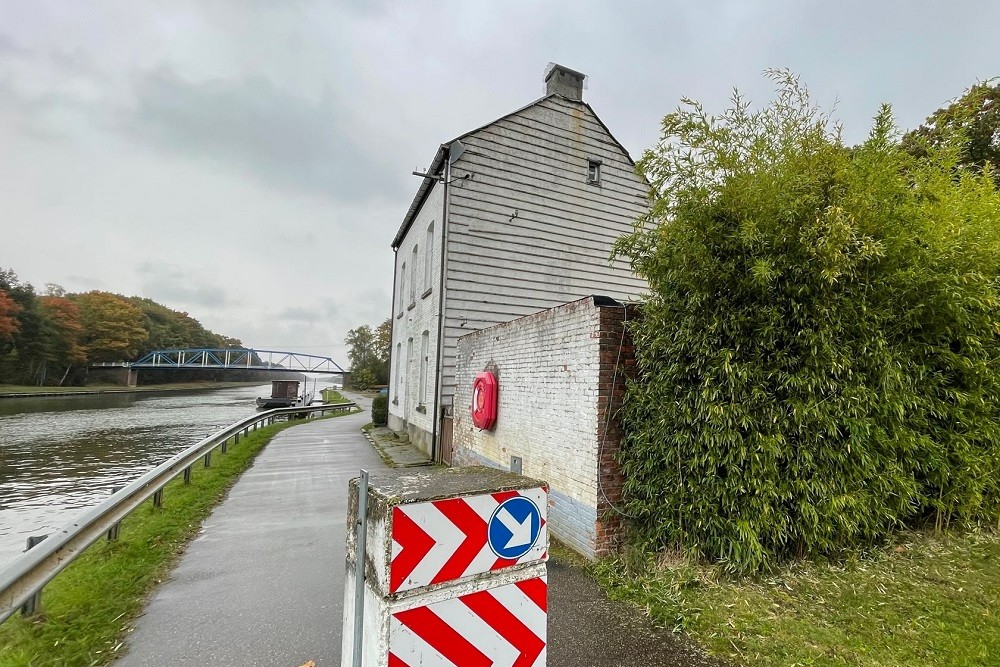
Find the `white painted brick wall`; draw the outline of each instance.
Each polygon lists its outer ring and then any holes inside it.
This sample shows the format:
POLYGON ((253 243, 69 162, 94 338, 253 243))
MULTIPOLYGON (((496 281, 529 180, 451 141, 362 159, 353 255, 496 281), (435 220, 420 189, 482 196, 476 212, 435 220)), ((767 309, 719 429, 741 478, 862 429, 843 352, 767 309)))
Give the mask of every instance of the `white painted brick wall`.
POLYGON ((442 186, 436 183, 429 193, 409 232, 396 252, 395 263, 396 284, 392 315, 393 328, 390 370, 389 406, 390 426, 399 431, 407 431, 417 444, 429 452, 435 408, 433 404, 438 334, 438 302, 440 298, 441 242, 442 186), (426 400, 420 411, 421 336, 424 331, 429 332, 426 400), (434 227, 432 247, 430 293, 426 294, 425 264, 428 260, 426 230, 433 223, 434 227), (409 299, 414 244, 417 248, 416 288, 413 301, 409 299), (402 303, 400 297, 400 274, 405 261, 407 272, 402 303), (407 361, 407 346, 411 337, 413 341, 413 356, 407 361), (397 374, 397 349, 400 357, 397 374))
POLYGON ((507 469, 512 455, 522 457, 524 475, 548 481, 556 504, 552 511, 553 533, 585 554, 594 550, 594 524, 597 514, 597 450, 598 444, 597 401, 599 374, 599 309, 589 297, 460 337, 457 348, 454 441, 457 464, 484 462, 507 469), (493 432, 480 431, 471 424, 471 385, 476 374, 488 368, 495 369, 499 380, 498 420, 493 432))

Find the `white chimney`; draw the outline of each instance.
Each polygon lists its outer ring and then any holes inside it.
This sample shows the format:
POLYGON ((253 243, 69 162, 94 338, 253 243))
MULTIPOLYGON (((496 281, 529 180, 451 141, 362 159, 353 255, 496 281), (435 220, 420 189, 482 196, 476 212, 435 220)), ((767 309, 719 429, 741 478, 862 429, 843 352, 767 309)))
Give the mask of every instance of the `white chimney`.
POLYGON ((558 94, 568 99, 579 101, 583 101, 583 92, 586 75, 558 64, 550 63, 546 70, 544 79, 546 86, 546 95, 558 94))

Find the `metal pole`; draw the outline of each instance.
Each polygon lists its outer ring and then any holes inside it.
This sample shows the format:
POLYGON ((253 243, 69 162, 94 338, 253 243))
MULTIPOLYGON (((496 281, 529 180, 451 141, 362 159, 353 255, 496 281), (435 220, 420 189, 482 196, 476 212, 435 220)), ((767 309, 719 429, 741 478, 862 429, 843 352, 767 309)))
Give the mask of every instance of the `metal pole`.
POLYGON ((362 661, 363 624, 364 608, 366 547, 367 521, 367 497, 369 476, 367 470, 361 469, 358 489, 358 512, 356 548, 354 617, 353 650, 353 667, 361 667, 362 661))
MULTIPOLYGON (((35 614, 39 609, 41 605, 41 589, 30 597, 21 608, 21 612, 23 616, 29 616, 35 614)), ((46 539, 47 535, 31 536, 27 538, 25 551, 29 550, 46 539)))

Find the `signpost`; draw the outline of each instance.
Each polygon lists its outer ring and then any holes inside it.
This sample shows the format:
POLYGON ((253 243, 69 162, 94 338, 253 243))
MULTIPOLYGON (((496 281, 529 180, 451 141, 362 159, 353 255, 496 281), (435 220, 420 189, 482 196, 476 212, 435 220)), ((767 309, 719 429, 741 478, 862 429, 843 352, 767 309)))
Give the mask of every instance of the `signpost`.
POLYGON ((544 667, 546 658, 547 579, 546 484, 511 473, 484 468, 459 468, 443 470, 424 470, 402 476, 369 479, 366 506, 359 511, 358 480, 352 481, 349 525, 354 526, 367 509, 367 537, 360 539, 349 532, 342 665, 356 664, 358 645, 361 649, 360 664, 370 667, 411 667, 437 665, 444 667, 544 667), (363 545, 364 595, 354 598, 360 541, 363 545), (363 637, 358 637, 354 629, 355 611, 363 612, 363 637))

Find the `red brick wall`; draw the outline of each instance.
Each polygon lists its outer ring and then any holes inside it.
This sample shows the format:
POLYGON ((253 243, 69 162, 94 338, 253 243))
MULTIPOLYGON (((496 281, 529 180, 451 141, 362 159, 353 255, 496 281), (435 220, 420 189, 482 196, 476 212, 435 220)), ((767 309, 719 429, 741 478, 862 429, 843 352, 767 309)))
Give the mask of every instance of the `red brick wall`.
POLYGON ((600 365, 597 418, 598 432, 598 491, 598 517, 596 525, 596 550, 598 556, 603 556, 617 549, 622 540, 625 527, 623 515, 615 509, 621 507, 623 478, 616 457, 620 448, 622 430, 619 414, 623 401, 627 379, 635 375, 635 357, 632 336, 627 332, 626 320, 632 320, 639 316, 638 308, 633 304, 624 308, 612 306, 600 307, 600 334, 599 357, 600 365))

